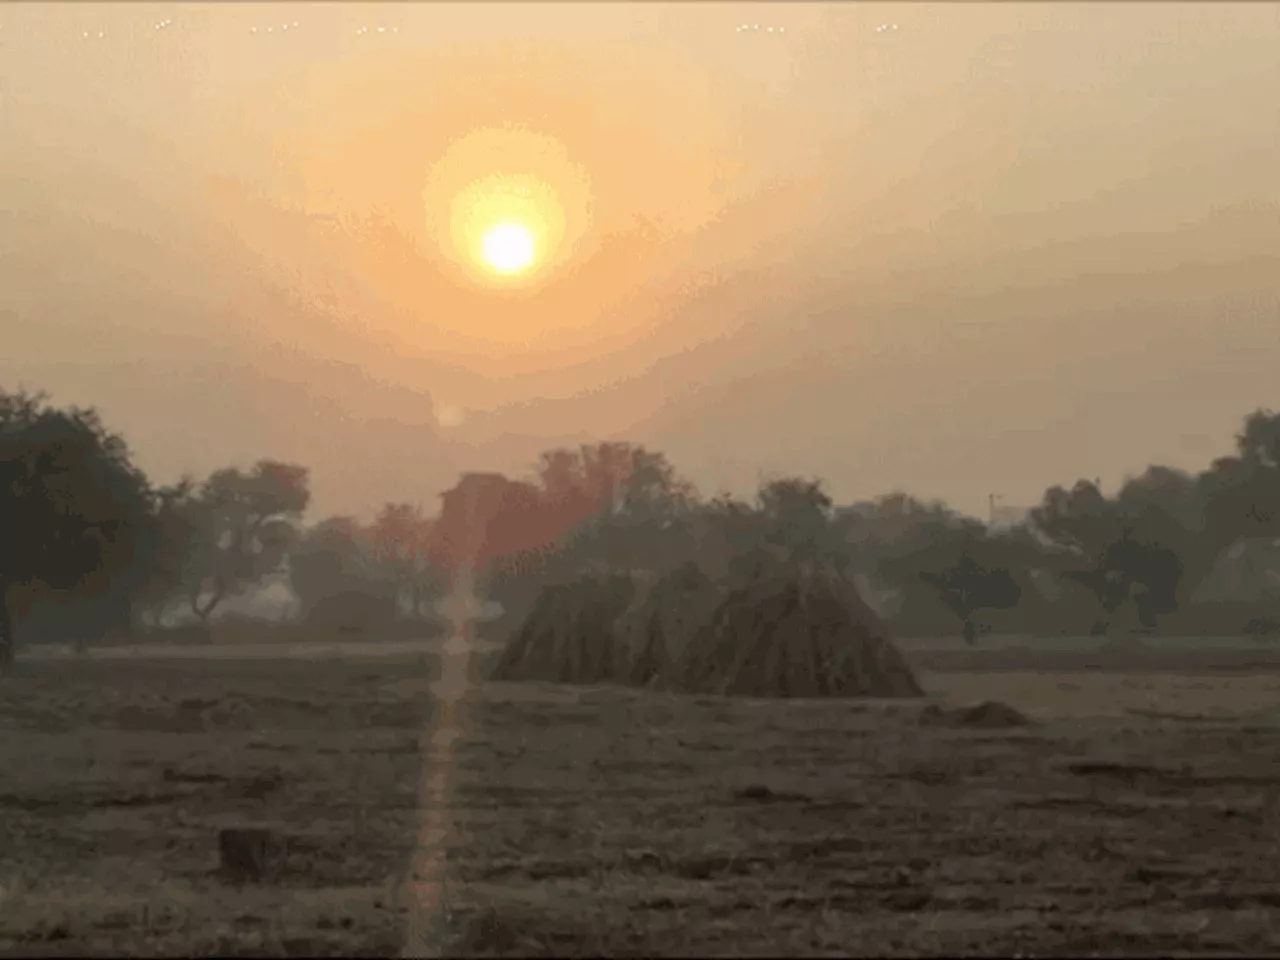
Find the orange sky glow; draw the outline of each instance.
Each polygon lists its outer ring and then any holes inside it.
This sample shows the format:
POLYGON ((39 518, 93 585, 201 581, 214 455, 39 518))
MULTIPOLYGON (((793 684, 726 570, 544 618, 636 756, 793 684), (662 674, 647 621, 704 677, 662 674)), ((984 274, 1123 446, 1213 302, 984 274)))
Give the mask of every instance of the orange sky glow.
POLYGON ((1 382, 45 387, 58 401, 96 404, 160 480, 270 455, 311 465, 318 511, 370 515, 384 499, 430 503, 466 469, 525 472, 539 451, 558 444, 625 438, 663 450, 705 491, 749 492, 764 473, 819 474, 843 501, 904 489, 981 514, 992 491, 1017 504, 1083 474, 1114 484, 1153 461, 1195 468, 1226 449, 1240 416, 1257 406, 1280 406, 1270 381, 1278 356, 1280 153, 1280 15, 1274 5, 925 4, 39 5, 0 10, 0 122, 8 132, 0 166, 1 382))

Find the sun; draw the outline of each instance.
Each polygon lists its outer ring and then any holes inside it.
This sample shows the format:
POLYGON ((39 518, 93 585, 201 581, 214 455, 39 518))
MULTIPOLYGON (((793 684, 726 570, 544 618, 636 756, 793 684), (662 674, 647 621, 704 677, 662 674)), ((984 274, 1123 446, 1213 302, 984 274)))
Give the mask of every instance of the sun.
POLYGON ((457 270, 456 278, 504 294, 524 295, 542 289, 558 270, 578 255, 593 226, 593 210, 590 179, 557 140, 515 124, 475 129, 454 141, 430 168, 422 195, 427 233, 447 263, 457 270))
POLYGON ((527 285, 541 274, 563 235, 563 210, 553 189, 534 177, 497 174, 474 181, 454 196, 451 202, 449 238, 454 249, 462 255, 462 261, 486 281, 506 287, 527 285))
POLYGON ((536 245, 532 231, 522 223, 502 222, 494 225, 483 232, 481 250, 484 262, 497 273, 503 276, 513 276, 523 273, 533 265, 536 257, 536 245))

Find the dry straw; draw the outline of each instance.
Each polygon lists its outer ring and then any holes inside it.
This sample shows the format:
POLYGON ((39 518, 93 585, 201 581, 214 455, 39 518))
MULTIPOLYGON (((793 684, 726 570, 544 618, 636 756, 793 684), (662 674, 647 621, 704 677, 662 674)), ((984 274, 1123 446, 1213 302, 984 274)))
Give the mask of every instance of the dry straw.
POLYGON ((905 660, 888 638, 883 625, 849 583, 832 574, 790 572, 757 578, 732 590, 719 587, 692 563, 666 575, 593 575, 545 588, 496 665, 492 679, 588 684, 615 683, 693 693, 765 697, 911 697, 923 693, 905 660))

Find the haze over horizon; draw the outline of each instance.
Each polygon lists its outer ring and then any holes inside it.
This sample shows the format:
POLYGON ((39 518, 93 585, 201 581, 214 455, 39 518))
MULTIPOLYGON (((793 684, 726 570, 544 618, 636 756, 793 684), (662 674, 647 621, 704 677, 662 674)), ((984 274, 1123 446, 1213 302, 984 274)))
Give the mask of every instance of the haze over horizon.
POLYGON ((46 389, 56 402, 95 405, 159 481, 271 456, 311 467, 315 514, 371 515, 384 500, 429 502, 466 470, 524 473, 540 451, 561 444, 624 438, 663 452, 705 492, 751 493, 762 474, 816 474, 841 503, 900 489, 984 515, 989 492, 1029 505, 1050 485, 1099 476, 1109 490, 1153 462, 1195 470, 1226 451, 1245 412, 1278 405, 1273 377, 1280 361, 1280 6, 1256 4, 731 4, 611 5, 44 4, 0 9, 0 334, 0 384, 46 389), (539 259, 520 283, 480 269, 466 230, 493 195, 528 207, 539 259))

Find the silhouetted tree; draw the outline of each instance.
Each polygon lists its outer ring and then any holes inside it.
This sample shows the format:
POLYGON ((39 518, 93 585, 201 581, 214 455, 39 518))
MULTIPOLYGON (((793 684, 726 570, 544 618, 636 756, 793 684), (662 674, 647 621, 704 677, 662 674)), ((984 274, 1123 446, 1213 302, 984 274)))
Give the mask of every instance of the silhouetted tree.
MULTIPOLYGON (((836 508, 833 513, 833 525, 848 552, 849 566, 865 576, 882 579, 886 576, 886 568, 900 558, 910 556, 941 542, 952 540, 963 531, 983 529, 977 521, 961 516, 940 502, 926 502, 899 492, 880 497, 874 501, 836 508)), ((898 587, 912 589, 919 582, 912 572, 898 587)))
POLYGON ((1126 479, 1116 497, 1116 505, 1122 514, 1129 517, 1137 517, 1150 510, 1157 510, 1185 530, 1200 532, 1204 523, 1204 501, 1197 477, 1177 469, 1154 464, 1137 476, 1126 479))
POLYGON ((1220 549, 1213 537, 1206 533, 1198 486, 1181 472, 1154 466, 1138 478, 1128 481, 1115 501, 1103 497, 1094 484, 1082 480, 1068 492, 1059 487, 1052 488, 1031 515, 1031 523, 1054 542, 1067 547, 1075 556, 1075 562, 1058 565, 1061 576, 1086 588, 1109 618, 1132 600, 1144 626, 1153 627, 1160 616, 1174 612, 1209 571, 1220 549), (1187 562, 1192 563, 1191 576, 1187 576, 1187 562))
POLYGON ((1046 491, 1041 503, 1030 511, 1029 522, 1053 542, 1064 546, 1085 557, 1095 557, 1122 534, 1122 525, 1114 505, 1108 502, 1094 483, 1080 480, 1069 491, 1060 486, 1055 486, 1046 491))
POLYGON ((1148 628, 1155 627, 1159 616, 1171 613, 1177 609, 1177 590, 1183 574, 1182 563, 1174 551, 1159 544, 1138 541, 1127 530, 1121 539, 1107 546, 1092 569, 1068 571, 1066 576, 1084 585, 1097 599, 1104 612, 1111 616, 1131 599, 1134 603, 1141 623, 1148 628))
POLYGON ((816 561, 828 552, 830 545, 831 522, 833 503, 823 488, 822 481, 791 477, 783 477, 763 483, 757 494, 760 515, 769 529, 769 540, 786 550, 797 562, 816 561))
POLYGON ((973 644, 979 631, 973 615, 983 609, 1007 610, 1017 606, 1023 597, 1024 583, 1030 583, 1031 571, 1040 561, 1040 548, 1019 529, 991 533, 983 523, 969 518, 953 517, 946 519, 931 518, 884 548, 878 572, 905 594, 905 605, 926 611, 933 603, 930 592, 953 614, 960 619, 965 640, 973 644))
POLYGON ((713 578, 727 578, 738 583, 787 572, 824 570, 842 576, 848 566, 851 552, 842 529, 833 523, 833 504, 819 480, 783 476, 761 484, 753 504, 723 493, 695 507, 683 525, 693 553, 713 578))
POLYGON ((636 516, 649 509, 658 513, 678 509, 692 500, 694 493, 692 486, 678 476, 664 455, 627 442, 606 442, 583 446, 577 451, 561 449, 546 452, 540 457, 537 472, 544 507, 573 518, 571 522, 580 522, 605 510, 616 512, 629 509, 636 516))
POLYGON ((182 591, 189 579, 194 547, 198 543, 200 530, 192 503, 198 492, 195 482, 188 477, 174 484, 158 488, 153 497, 154 523, 145 575, 137 589, 135 617, 146 611, 160 608, 182 591))
POLYGON ((280 569, 290 538, 282 534, 282 524, 289 527, 301 516, 310 499, 307 468, 263 459, 246 473, 234 468, 216 471, 201 485, 197 493, 181 498, 173 507, 182 514, 182 528, 191 531, 184 567, 184 587, 191 610, 204 622, 226 597, 280 569))
MULTIPOLYGON (((503 602, 526 597, 542 583, 573 577, 587 569, 669 569, 688 559, 692 546, 696 490, 679 476, 663 454, 627 443, 614 442, 583 446, 577 451, 558 449, 543 454, 537 467, 537 486, 494 476, 487 485, 498 491, 496 506, 476 522, 483 525, 483 579, 488 593, 503 602)), ((464 512, 468 501, 462 485, 447 493, 444 519, 464 512)), ((458 539, 457 522, 444 524, 443 539, 458 539)), ((469 497, 473 512, 480 497, 469 497)))
POLYGON ((1246 418, 1242 431, 1236 438, 1237 456, 1218 459, 1200 478, 1200 494, 1204 501, 1206 533, 1217 543, 1227 546, 1239 539, 1253 537, 1280 537, 1280 440, 1280 416, 1267 411, 1258 411, 1246 418))
POLYGON ((668 522, 687 515, 696 506, 697 494, 693 484, 680 476, 663 453, 646 450, 643 446, 630 450, 630 464, 623 486, 620 511, 633 521, 641 523, 668 522))
POLYGON ((138 553, 151 528, 151 494, 146 478, 132 463, 125 442, 105 429, 94 410, 58 410, 47 405, 43 396, 20 392, 0 394, 0 552, 0 670, 8 669, 14 658, 14 627, 10 600, 15 587, 42 584, 55 589, 106 587, 119 572, 138 560, 138 553))
POLYGON ((1017 605, 1022 595, 1022 589, 1007 568, 990 568, 979 563, 966 551, 954 566, 940 571, 921 571, 918 575, 921 580, 935 589, 946 606, 961 620, 965 642, 973 645, 978 631, 972 616, 981 609, 1009 609, 1017 605))
POLYGON ((434 527, 432 520, 423 516, 419 508, 405 503, 387 503, 378 514, 370 531, 375 569, 393 586, 398 595, 403 594, 408 598, 413 617, 421 617, 424 602, 441 597, 447 588, 443 573, 434 566, 430 557, 434 527))
MULTIPOLYGON (((1176 555, 1181 568, 1173 602, 1180 606, 1187 603, 1228 549, 1242 541, 1272 540, 1280 536, 1280 415, 1261 409, 1246 417, 1236 438, 1236 455, 1218 459, 1196 478, 1166 467, 1153 467, 1124 486, 1115 503, 1128 540, 1143 544, 1148 552, 1163 548, 1176 555)), ((1152 553, 1143 565, 1167 571, 1159 579, 1171 578, 1172 559, 1152 553)), ((1155 607, 1169 602, 1153 597, 1146 601, 1149 620, 1155 607)), ((1136 548, 1130 544, 1123 549, 1132 553, 1136 548)))
POLYGON ((367 533, 353 517, 331 517, 320 522, 302 533, 289 552, 288 567, 290 584, 299 601, 302 619, 309 619, 327 597, 366 590, 375 577, 372 567, 367 533))
POLYGON ((601 446, 597 459, 608 466, 600 468, 596 483, 605 494, 595 496, 596 510, 581 521, 567 528, 558 539, 558 546, 578 566, 595 563, 604 568, 619 571, 642 569, 661 572, 673 569, 688 559, 693 548, 691 518, 696 506, 696 492, 692 484, 680 477, 663 454, 623 443, 601 446))

